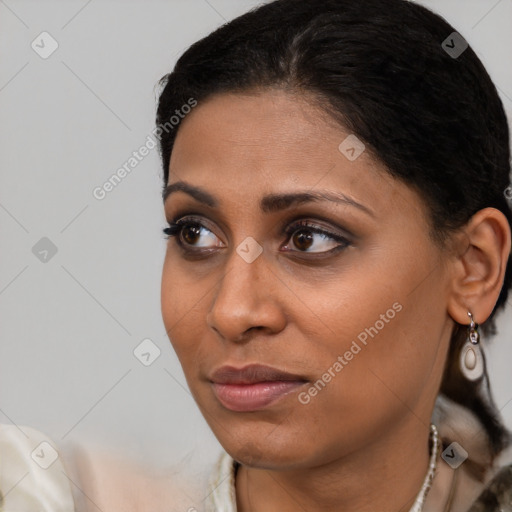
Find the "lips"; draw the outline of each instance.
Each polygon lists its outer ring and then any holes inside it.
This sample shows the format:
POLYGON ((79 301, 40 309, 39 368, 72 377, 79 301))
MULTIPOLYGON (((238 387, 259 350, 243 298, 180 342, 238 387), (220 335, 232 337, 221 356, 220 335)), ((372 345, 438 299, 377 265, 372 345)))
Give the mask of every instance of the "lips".
POLYGON ((308 381, 302 376, 289 373, 267 366, 254 364, 239 369, 229 366, 224 366, 216 370, 211 377, 212 388, 219 402, 227 409, 238 412, 246 412, 260 410, 283 398, 304 385, 308 381))
POLYGON ((224 366, 215 371, 212 375, 211 381, 220 384, 251 384, 260 382, 283 381, 300 381, 305 382, 307 379, 302 376, 281 371, 271 367, 257 364, 251 364, 240 369, 230 366, 224 366))

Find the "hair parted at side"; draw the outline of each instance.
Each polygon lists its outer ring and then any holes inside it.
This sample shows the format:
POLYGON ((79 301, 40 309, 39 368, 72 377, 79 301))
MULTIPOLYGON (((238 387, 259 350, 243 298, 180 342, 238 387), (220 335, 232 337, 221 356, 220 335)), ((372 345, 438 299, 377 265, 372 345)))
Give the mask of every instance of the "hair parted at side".
MULTIPOLYGON (((483 65, 470 46, 454 59, 442 47, 442 42, 456 30, 445 20, 425 7, 408 0, 277 0, 258 7, 224 25, 190 47, 178 60, 173 71, 162 78, 156 121, 161 126, 192 97, 199 103, 218 93, 233 93, 275 87, 307 95, 344 128, 362 140, 371 154, 385 165, 389 173, 420 192, 431 215, 431 235, 436 242, 443 243, 452 232, 464 226, 477 211, 490 206, 500 210, 512 226, 512 214, 505 192, 510 183, 510 145, 507 119, 496 88, 483 65)), ((457 357, 465 336, 465 326, 456 325, 440 391, 477 415, 488 436, 490 453, 494 457, 510 444, 510 434, 501 422, 490 393, 488 380, 486 397, 480 383, 466 382, 458 370, 457 357)), ((491 316, 482 326, 487 334, 495 334, 494 315, 505 305, 512 280, 512 256, 509 256, 503 287, 491 316)), ((167 185, 171 153, 179 125, 160 139, 159 146, 163 168, 163 187, 167 185)))

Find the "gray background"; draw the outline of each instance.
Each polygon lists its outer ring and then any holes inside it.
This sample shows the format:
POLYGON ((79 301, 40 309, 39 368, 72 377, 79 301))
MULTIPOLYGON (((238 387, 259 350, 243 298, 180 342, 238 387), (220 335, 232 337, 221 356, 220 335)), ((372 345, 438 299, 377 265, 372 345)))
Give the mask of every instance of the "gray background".
MULTIPOLYGON (((101 202, 93 197, 92 190, 101 185, 145 142, 153 127, 158 79, 170 70, 186 47, 221 24, 261 2, 245 0, 89 1, 40 1, 0 0, 0 224, 1 242, 0 291, 0 423, 34 426, 59 444, 74 442, 106 446, 158 466, 176 461, 192 450, 209 458, 221 450, 188 392, 183 374, 167 338, 160 313, 160 277, 166 243, 160 231, 165 225, 161 200, 161 171, 157 153, 155 149, 101 202), (160 356, 147 368, 133 355, 134 348, 147 337, 162 351, 160 356), (45 60, 30 47, 43 30, 51 34, 60 47, 45 60), (31 250, 45 236, 57 247, 57 254, 42 263, 31 250)), ((469 41, 494 79, 510 120, 512 108, 512 31, 512 0, 439 0, 421 2, 442 15, 469 41)), ((499 335, 488 352, 495 398, 508 424, 512 429, 512 390, 510 373, 512 320, 510 304, 498 321, 499 335)))

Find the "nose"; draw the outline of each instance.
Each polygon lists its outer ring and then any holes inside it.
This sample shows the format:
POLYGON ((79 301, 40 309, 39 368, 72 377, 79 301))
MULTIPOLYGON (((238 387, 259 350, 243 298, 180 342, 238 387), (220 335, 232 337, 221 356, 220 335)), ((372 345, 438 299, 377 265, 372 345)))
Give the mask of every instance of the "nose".
POLYGON ((275 334, 285 328, 286 316, 282 307, 282 299, 286 292, 287 288, 277 277, 263 253, 250 263, 245 260, 234 250, 227 264, 223 276, 217 284, 211 307, 207 315, 207 324, 212 329, 224 340, 238 343, 247 342, 257 331, 265 335, 275 334))

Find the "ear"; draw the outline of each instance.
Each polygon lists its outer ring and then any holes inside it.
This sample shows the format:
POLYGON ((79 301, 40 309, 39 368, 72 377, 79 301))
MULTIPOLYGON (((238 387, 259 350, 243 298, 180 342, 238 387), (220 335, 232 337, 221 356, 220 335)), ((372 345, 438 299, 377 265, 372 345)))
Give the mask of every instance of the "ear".
POLYGON ((511 230, 507 219, 503 213, 494 208, 486 208, 477 212, 466 225, 458 236, 458 243, 453 268, 450 297, 448 303, 448 313, 458 323, 464 325, 469 324, 468 311, 472 313, 475 323, 480 324, 486 321, 492 312, 497 301, 502 287, 506 268, 511 249, 511 230))

